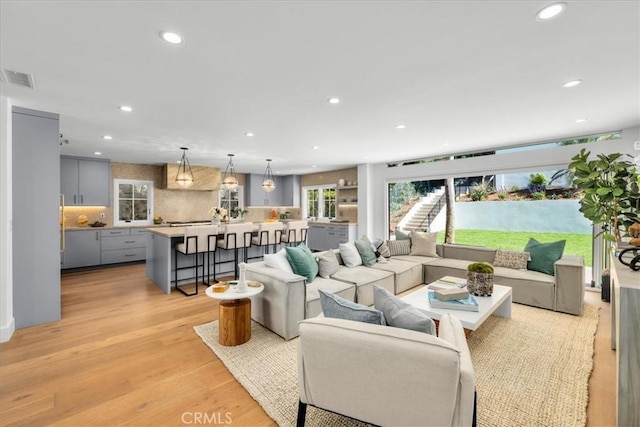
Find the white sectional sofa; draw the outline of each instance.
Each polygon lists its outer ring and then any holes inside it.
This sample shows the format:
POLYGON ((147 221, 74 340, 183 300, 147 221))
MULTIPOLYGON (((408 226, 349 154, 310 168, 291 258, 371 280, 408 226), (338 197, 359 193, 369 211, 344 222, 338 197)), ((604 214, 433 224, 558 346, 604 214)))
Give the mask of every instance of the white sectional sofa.
MULTIPOLYGON (((339 270, 328 278, 317 277, 307 285, 305 277, 266 266, 264 262, 247 264, 246 279, 262 282, 266 289, 252 299, 252 318, 287 340, 298 336, 298 322, 318 315, 322 312, 318 288, 336 294, 346 299, 366 305, 373 305, 373 285, 378 284, 396 295, 423 283, 430 283, 444 276, 466 277, 466 268, 469 263, 480 261, 492 262, 497 250, 484 247, 442 244, 436 246, 437 257, 406 255, 392 257, 385 263, 377 263, 370 267, 360 266, 350 268, 343 265, 339 252, 335 251, 341 265, 339 270)), ((581 316, 584 297, 584 262, 582 257, 565 255, 554 264, 555 276, 533 271, 495 267, 494 283, 512 287, 514 302, 581 316)))

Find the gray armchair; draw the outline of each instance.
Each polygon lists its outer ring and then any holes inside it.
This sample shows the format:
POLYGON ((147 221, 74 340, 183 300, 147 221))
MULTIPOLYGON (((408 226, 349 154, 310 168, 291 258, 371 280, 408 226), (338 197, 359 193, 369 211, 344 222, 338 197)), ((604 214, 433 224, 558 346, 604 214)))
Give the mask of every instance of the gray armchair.
POLYGON ((439 322, 439 337, 420 332, 333 318, 311 318, 300 322, 300 338, 298 346, 298 376, 300 400, 298 415, 298 426, 304 426, 307 404, 380 426, 421 425, 428 426, 475 426, 475 380, 473 367, 463 328, 458 319, 447 314, 439 322))

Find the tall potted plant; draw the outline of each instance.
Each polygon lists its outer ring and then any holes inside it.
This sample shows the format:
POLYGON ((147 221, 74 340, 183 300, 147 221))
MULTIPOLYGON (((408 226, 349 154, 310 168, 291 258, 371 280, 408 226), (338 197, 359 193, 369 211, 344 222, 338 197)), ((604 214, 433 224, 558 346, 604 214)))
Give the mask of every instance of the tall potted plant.
POLYGON ((598 154, 595 159, 589 159, 591 153, 583 148, 572 160, 569 165, 569 169, 573 176, 573 183, 578 189, 581 194, 579 211, 588 219, 597 224, 601 222, 604 226, 601 233, 607 241, 615 243, 621 241, 621 228, 626 230, 633 224, 640 221, 640 175, 634 163, 625 157, 632 159, 632 156, 617 153, 609 154, 598 154))

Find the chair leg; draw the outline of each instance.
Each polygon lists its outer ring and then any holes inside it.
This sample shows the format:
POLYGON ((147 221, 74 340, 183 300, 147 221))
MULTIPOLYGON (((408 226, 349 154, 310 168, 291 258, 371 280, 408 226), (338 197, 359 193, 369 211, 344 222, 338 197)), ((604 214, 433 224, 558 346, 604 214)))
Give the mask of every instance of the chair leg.
POLYGON ((297 421, 296 426, 299 427, 304 427, 305 423, 306 415, 307 404, 302 402, 299 400, 298 410, 297 417, 297 421))
POLYGON ((195 255, 196 268, 195 287, 195 292, 191 293, 187 293, 179 286, 178 279, 178 258, 177 251, 174 250, 174 260, 175 286, 177 290, 178 290, 186 296, 192 296, 197 295, 198 291, 198 275, 197 268, 198 270, 197 257, 197 252, 195 255))
POLYGON ((234 279, 238 279, 238 248, 236 248, 238 247, 234 248, 234 279))

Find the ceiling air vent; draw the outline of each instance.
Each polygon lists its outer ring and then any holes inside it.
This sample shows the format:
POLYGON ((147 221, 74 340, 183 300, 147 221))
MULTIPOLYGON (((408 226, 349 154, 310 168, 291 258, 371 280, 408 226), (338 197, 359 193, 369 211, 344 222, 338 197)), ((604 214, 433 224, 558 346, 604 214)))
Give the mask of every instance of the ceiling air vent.
POLYGON ((33 75, 10 70, 6 69, 2 69, 0 73, 3 82, 14 85, 32 89, 35 89, 35 81, 33 75))

